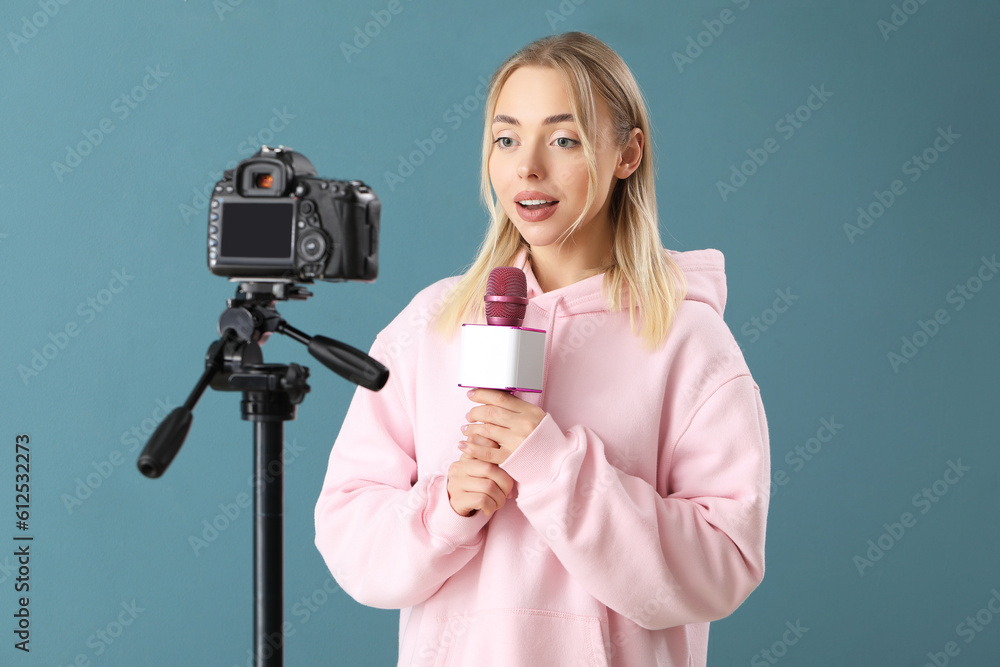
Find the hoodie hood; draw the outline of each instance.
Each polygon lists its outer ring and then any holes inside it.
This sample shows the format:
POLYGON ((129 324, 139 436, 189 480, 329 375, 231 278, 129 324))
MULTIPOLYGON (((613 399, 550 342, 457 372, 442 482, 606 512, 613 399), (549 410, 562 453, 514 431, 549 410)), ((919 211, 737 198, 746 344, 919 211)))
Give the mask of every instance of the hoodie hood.
MULTIPOLYGON (((702 302, 708 305, 722 317, 726 303, 727 291, 723 253, 715 248, 681 252, 670 250, 665 250, 683 272, 687 283, 685 300, 702 302)), ((524 270, 527 279, 528 297, 533 305, 548 313, 558 303, 559 316, 604 311, 607 305, 602 293, 604 274, 598 274, 559 289, 544 293, 538 283, 527 260, 527 249, 522 249, 511 264, 524 270)))
POLYGON ((727 297, 727 288, 723 253, 716 249, 703 249, 683 252, 668 250, 667 252, 683 271, 687 282, 687 289, 685 300, 706 303, 722 317, 727 297))

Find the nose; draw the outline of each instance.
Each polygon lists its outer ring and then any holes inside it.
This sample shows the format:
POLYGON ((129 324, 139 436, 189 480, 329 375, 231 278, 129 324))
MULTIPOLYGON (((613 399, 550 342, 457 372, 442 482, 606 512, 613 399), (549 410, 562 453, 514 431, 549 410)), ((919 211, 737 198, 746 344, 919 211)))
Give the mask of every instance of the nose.
POLYGON ((519 153, 519 160, 517 168, 517 174, 521 179, 525 179, 533 177, 539 179, 544 177, 544 161, 540 153, 543 149, 537 146, 526 144, 519 153))

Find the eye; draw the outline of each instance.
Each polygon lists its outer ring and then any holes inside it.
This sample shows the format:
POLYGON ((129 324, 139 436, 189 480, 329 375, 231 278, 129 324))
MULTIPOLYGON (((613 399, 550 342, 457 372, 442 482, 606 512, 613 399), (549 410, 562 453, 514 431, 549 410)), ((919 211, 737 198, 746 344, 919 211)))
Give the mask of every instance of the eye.
POLYGON ((508 136, 502 136, 495 139, 493 143, 502 149, 506 149, 514 147, 515 142, 513 138, 508 136))
POLYGON ((579 141, 572 139, 568 137, 559 137, 554 140, 555 145, 561 148, 572 148, 579 145, 579 141))

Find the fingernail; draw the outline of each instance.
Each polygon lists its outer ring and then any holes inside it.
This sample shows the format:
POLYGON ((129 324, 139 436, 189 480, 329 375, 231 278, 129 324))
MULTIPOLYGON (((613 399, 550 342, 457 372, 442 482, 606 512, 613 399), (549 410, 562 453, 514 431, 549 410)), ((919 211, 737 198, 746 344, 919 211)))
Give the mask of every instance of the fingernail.
POLYGON ((463 441, 458 444, 458 448, 461 450, 465 450, 467 446, 467 443, 463 441))
POLYGON ((474 388, 473 390, 469 390, 466 395, 470 398, 474 397, 475 392, 474 388))
POLYGON ((468 425, 464 425, 461 427, 461 431, 464 433, 467 431, 468 425))

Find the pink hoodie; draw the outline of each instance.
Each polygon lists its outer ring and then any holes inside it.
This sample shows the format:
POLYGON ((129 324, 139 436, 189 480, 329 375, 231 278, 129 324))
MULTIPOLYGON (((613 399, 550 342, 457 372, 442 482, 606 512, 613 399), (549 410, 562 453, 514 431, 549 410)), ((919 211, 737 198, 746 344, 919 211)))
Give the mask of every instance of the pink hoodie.
POLYGON ((543 393, 520 395, 549 414, 502 466, 516 482, 513 497, 493 516, 460 517, 450 506, 446 485, 447 467, 460 456, 461 428, 472 403, 457 384, 460 337, 440 337, 429 324, 458 278, 445 279, 425 289, 377 337, 370 354, 390 368, 390 380, 380 393, 358 388, 334 447, 316 513, 316 544, 340 586, 357 601, 374 607, 401 608, 399 665, 515 666, 568 665, 686 666, 706 664, 709 621, 730 615, 762 580, 769 481, 768 433, 759 391, 722 316, 726 295, 723 255, 715 249, 671 254, 685 273, 689 288, 665 344, 651 353, 631 331, 627 314, 607 311, 600 274, 543 294, 524 259, 530 302, 523 326, 548 331, 543 393))

